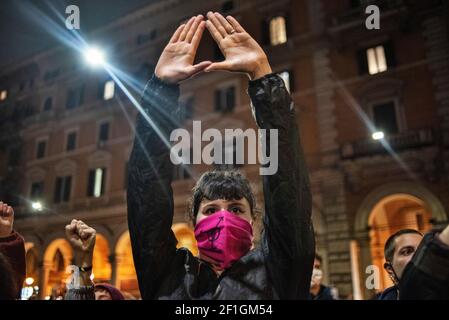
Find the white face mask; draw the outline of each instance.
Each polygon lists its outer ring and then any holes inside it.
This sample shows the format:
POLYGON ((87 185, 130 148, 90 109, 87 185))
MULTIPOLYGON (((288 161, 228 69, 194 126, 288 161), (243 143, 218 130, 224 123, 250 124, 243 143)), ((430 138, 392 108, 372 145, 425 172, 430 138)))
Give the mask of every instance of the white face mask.
POLYGON ((323 275, 322 271, 320 269, 314 268, 312 273, 311 282, 311 287, 317 286, 321 284, 321 282, 323 275))

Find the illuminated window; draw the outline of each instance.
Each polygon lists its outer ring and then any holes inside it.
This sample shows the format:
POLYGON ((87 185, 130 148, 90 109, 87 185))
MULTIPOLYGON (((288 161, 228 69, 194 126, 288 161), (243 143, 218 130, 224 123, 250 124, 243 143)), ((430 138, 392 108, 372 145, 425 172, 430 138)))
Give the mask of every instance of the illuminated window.
POLYGON ((386 42, 386 43, 368 48, 363 49, 358 51, 358 55, 359 73, 364 74, 368 73, 372 75, 387 71, 390 68, 395 66, 396 62, 393 47, 393 43, 390 41, 386 42))
POLYGON ((382 46, 376 46, 378 47, 368 49, 366 52, 368 63, 368 69, 370 74, 376 74, 387 70, 387 66, 384 47, 382 46))
POLYGON ((286 23, 285 18, 281 16, 277 16, 279 17, 272 18, 269 23, 270 42, 273 46, 285 43, 287 42, 286 23))
POLYGON ((105 177, 106 173, 106 169, 104 168, 97 168, 89 171, 87 196, 92 197, 99 197, 103 195, 104 193, 105 177))
POLYGON ((112 99, 114 97, 115 89, 115 82, 112 80, 108 80, 110 81, 105 82, 103 94, 103 99, 106 100, 112 99))
POLYGON ((0 101, 2 101, 6 100, 7 96, 8 96, 8 94, 7 90, 1 90, 0 93, 0 101))

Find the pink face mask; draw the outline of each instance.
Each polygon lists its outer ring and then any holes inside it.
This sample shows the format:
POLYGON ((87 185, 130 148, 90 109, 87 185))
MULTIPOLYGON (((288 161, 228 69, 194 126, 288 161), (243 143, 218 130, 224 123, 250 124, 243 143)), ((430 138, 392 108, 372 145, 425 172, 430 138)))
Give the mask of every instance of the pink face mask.
POLYGON ((198 223, 195 228, 195 237, 197 241, 201 258, 218 266, 222 269, 226 269, 243 256, 251 249, 253 236, 252 225, 245 220, 230 212, 224 210, 215 213, 205 218, 198 223))

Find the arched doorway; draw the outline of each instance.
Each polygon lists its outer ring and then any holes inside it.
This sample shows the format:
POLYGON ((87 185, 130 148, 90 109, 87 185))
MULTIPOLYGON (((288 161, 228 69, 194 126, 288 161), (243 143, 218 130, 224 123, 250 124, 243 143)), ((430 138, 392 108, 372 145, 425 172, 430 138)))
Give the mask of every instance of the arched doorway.
POLYGON ((25 247, 26 255, 25 253, 26 269, 26 275, 25 280, 23 284, 22 295, 22 299, 27 299, 34 294, 38 294, 40 285, 39 280, 39 253, 37 249, 32 242, 26 242, 25 247))
POLYGON ((382 291, 393 284, 383 267, 385 262, 384 255, 384 247, 387 239, 394 233, 402 229, 413 229, 425 233, 431 229, 431 222, 432 215, 424 201, 416 197, 406 194, 395 194, 386 197, 378 202, 371 212, 369 219, 369 228, 370 244, 372 260, 372 264, 376 266, 381 271, 380 284, 379 290, 382 291))
POLYGON ((194 256, 198 256, 198 251, 197 244, 194 233, 187 223, 177 223, 172 226, 172 231, 173 231, 178 242, 177 244, 177 248, 182 248, 182 247, 186 248, 190 250, 194 256))
POLYGON ((135 268, 133 260, 131 244, 130 240, 129 231, 125 231, 120 237, 117 242, 115 252, 116 256, 117 270, 116 281, 115 286, 124 292, 129 292, 134 296, 139 297, 140 295, 135 268))
POLYGON ((96 283, 103 282, 109 282, 111 278, 111 265, 109 259, 110 251, 108 242, 106 238, 100 234, 96 234, 96 240, 93 257, 93 278, 96 283))
POLYGON ((66 271, 67 266, 71 265, 73 255, 71 246, 66 240, 61 238, 52 241, 48 246, 44 254, 44 263, 45 277, 42 289, 42 296, 45 297, 50 296, 56 292, 63 291, 65 287, 65 282, 68 275, 66 271))
POLYGON ((358 267, 352 270, 353 282, 353 291, 361 294, 355 299, 367 299, 373 297, 375 293, 390 285, 389 279, 383 269, 383 247, 389 235, 400 229, 405 228, 419 229, 425 232, 433 226, 440 226, 447 223, 447 214, 440 200, 430 191, 421 184, 410 182, 396 182, 379 186, 368 194, 362 202, 355 216, 354 233, 354 250, 351 250, 351 262, 358 267), (373 265, 379 272, 379 286, 376 290, 368 287, 366 282, 371 274, 366 270, 373 265))

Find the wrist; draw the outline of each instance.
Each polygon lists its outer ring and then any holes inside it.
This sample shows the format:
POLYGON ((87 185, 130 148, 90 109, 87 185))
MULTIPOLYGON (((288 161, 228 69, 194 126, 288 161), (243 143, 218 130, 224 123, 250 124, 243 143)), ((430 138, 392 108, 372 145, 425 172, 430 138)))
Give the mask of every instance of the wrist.
POLYGON ((75 265, 79 267, 88 267, 92 266, 93 256, 93 252, 90 252, 78 251, 76 252, 75 253, 75 265))
POLYGON ((166 84, 170 85, 174 85, 178 84, 179 81, 176 79, 171 78, 173 77, 168 77, 162 73, 160 71, 158 68, 156 68, 154 74, 158 80, 166 84))
POLYGON ((272 70, 270 65, 267 59, 265 57, 258 62, 256 67, 253 71, 249 73, 249 76, 250 80, 255 80, 261 78, 266 75, 272 73, 272 70))

